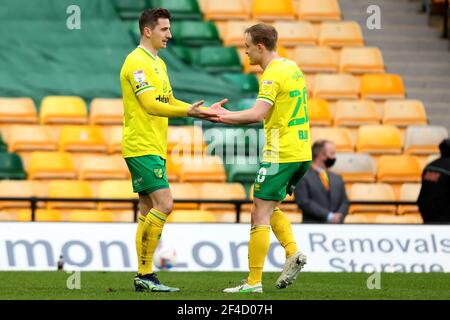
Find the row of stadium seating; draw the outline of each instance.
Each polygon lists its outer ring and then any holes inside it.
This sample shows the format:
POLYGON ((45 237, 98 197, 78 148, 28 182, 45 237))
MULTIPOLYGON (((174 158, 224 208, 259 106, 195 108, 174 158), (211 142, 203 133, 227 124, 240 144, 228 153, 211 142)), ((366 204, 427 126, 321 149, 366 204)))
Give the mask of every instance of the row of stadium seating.
MULTIPOLYGON (((0 182, 0 197, 33 197, 78 198, 90 199, 95 197, 106 199, 135 199, 136 195, 131 192, 131 181, 106 180, 97 184, 84 181, 63 180, 49 181, 11 181, 5 180, 0 182)), ((245 192, 241 184, 235 183, 171 183, 171 190, 176 200, 188 200, 192 199, 229 201, 246 199, 245 192), (215 190, 214 194, 210 190, 215 190)), ((391 185, 384 183, 376 183, 372 184, 358 183, 349 188, 349 199, 355 201, 416 201, 420 188, 420 183, 406 183, 401 185, 400 194, 396 196, 391 185)), ((124 221, 129 221, 133 219, 132 207, 130 203, 101 202, 97 204, 90 202, 50 202, 46 203, 37 202, 37 208, 41 209, 60 210, 64 212, 72 212, 72 210, 94 210, 111 211, 124 221)), ((417 214, 419 209, 414 205, 351 205, 349 215, 368 214, 390 214, 394 215, 417 214)), ((175 202, 174 209, 187 211, 198 210, 208 210, 219 216, 221 220, 229 219, 229 223, 235 220, 235 205, 230 203, 179 203, 175 202)), ((18 212, 24 212, 24 209, 29 208, 29 201, 0 201, 0 217, 5 220, 9 218, 13 219, 18 212)), ((283 204, 281 209, 289 214, 292 220, 299 219, 301 212, 294 204, 283 204)), ((241 205, 242 213, 247 215, 250 209, 250 205, 241 205)), ((88 220, 95 219, 87 217, 88 220)), ((292 200, 292 196, 287 199, 292 200)))
POLYGON ((290 0, 282 0, 278 1, 276 7, 271 0, 230 0, 225 2, 218 0, 185 0, 172 1, 152 0, 137 0, 133 1, 119 0, 114 0, 115 6, 118 12, 123 19, 135 19, 146 7, 164 7, 171 11, 174 20, 201 20, 203 14, 205 19, 209 20, 236 19, 260 19, 270 21, 276 19, 286 19, 288 20, 301 19, 313 21, 334 20, 341 20, 341 14, 338 2, 335 0, 298 0, 294 1, 290 0))
MULTIPOLYGON (((448 133, 445 127, 438 126, 416 125, 408 126, 403 129, 393 125, 358 125, 348 119, 348 123, 355 126, 345 127, 311 126, 311 142, 327 138, 335 142, 338 152, 367 152, 375 155, 390 154, 404 154, 426 155, 439 153, 437 146, 444 138, 448 137, 448 133)), ((121 152, 122 126, 114 126, 64 125, 58 126, 36 125, 10 125, 1 127, 0 136, 0 150, 8 150, 12 152, 29 152, 42 150, 110 154, 116 154, 121 152)), ((169 157, 175 155, 181 156, 197 153, 215 154, 215 152, 226 151, 238 155, 258 155, 263 145, 263 129, 219 127, 203 129, 199 126, 169 126, 168 135, 168 149, 169 157)))
MULTIPOLYGON (((123 105, 121 99, 94 98, 88 106, 80 97, 64 97, 52 96, 44 98, 38 111, 31 98, 0 98, 0 124, 24 123, 37 124, 39 117, 42 124, 80 124, 107 125, 121 125, 123 120, 123 105)), ((363 124, 375 124, 380 123, 400 126, 428 124, 424 105, 421 101, 404 99, 386 100, 382 102, 375 102, 371 100, 338 100, 334 102, 321 98, 310 98, 308 102, 309 120, 311 125, 333 125, 353 126, 363 124)), ((242 110, 252 107, 255 99, 243 99, 237 104, 228 107, 233 110, 242 110)))

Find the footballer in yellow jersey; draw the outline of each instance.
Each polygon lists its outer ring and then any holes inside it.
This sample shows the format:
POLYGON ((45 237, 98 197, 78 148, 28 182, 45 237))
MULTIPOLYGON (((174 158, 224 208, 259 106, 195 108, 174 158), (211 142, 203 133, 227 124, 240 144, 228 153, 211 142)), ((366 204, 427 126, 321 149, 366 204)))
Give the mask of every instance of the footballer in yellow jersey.
POLYGON ((246 282, 235 287, 223 289, 227 293, 263 293, 262 271, 269 248, 271 228, 285 251, 286 259, 283 270, 276 282, 276 288, 285 288, 293 282, 306 262, 306 256, 298 250, 289 219, 278 207, 288 193, 292 193, 296 185, 310 167, 312 158, 310 140, 310 132, 307 108, 306 86, 304 76, 295 62, 280 57, 276 51, 276 46, 278 35, 276 29, 266 24, 257 24, 245 30, 245 42, 246 52, 252 65, 260 65, 264 71, 261 77, 259 92, 254 106, 248 110, 231 112, 217 106, 219 121, 228 124, 246 124, 264 121, 266 142, 261 163, 254 184, 254 201, 251 213, 251 222, 250 239, 248 247, 249 267, 249 275, 246 282))
MULTIPOLYGON (((166 9, 160 8, 144 10, 139 19, 139 26, 141 34, 140 45, 126 57, 120 73, 120 80, 123 98, 124 111, 122 152, 132 177, 133 191, 139 193, 139 212, 138 225, 136 233, 136 252, 138 260, 138 273, 134 279, 135 290, 149 292, 176 292, 180 289, 161 284, 153 270, 153 256, 160 239, 165 222, 173 207, 173 201, 166 174, 166 165, 168 117, 182 117, 189 116, 213 121, 217 121, 217 111, 200 108, 202 100, 191 105, 175 98, 172 91, 165 63, 157 54, 159 50, 165 48, 171 37, 170 26, 170 13, 166 9)), ((211 107, 218 108, 228 100, 224 99, 211 107)))

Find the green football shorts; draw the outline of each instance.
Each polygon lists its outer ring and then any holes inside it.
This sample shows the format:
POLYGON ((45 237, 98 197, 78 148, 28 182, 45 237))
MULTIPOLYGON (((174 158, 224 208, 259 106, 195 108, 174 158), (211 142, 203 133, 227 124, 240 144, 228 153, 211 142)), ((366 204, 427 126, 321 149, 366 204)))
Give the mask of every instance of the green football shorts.
POLYGON ((297 184, 307 171, 311 165, 311 161, 307 161, 303 162, 277 163, 262 162, 256 176, 253 194, 254 198, 257 198, 265 200, 279 201, 283 201, 287 194, 292 194, 297 184))
POLYGON ((131 174, 133 187, 133 192, 141 194, 149 194, 160 189, 168 189, 169 185, 166 173, 165 159, 155 155, 144 155, 144 156, 124 158, 131 174))

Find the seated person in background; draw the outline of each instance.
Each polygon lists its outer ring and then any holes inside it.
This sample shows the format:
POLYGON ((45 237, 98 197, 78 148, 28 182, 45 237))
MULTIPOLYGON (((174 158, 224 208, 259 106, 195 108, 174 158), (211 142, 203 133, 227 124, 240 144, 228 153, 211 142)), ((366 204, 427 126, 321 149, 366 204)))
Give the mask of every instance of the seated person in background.
POLYGON ((303 211, 303 223, 342 223, 348 211, 349 206, 344 183, 341 177, 327 170, 335 163, 336 146, 332 141, 324 140, 320 140, 315 142, 312 148, 312 153, 313 161, 310 169, 296 187, 295 192, 295 200, 300 209, 303 211))
POLYGON ((445 139, 440 143, 439 147, 441 154, 440 158, 428 164, 424 169, 422 175, 422 184, 420 193, 418 199, 418 204, 424 223, 437 224, 450 224, 450 139, 445 139))

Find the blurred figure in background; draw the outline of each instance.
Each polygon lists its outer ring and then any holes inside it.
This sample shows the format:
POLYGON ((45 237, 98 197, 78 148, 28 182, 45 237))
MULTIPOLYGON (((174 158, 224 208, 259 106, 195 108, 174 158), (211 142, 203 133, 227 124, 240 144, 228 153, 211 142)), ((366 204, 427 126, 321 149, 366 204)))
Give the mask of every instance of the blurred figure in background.
POLYGON ((313 161, 310 169, 296 187, 295 192, 295 200, 299 207, 303 212, 303 223, 342 223, 348 211, 349 205, 344 183, 341 177, 327 170, 334 165, 336 158, 336 146, 332 141, 324 140, 319 140, 313 144, 312 151, 313 161))
POLYGON ((446 224, 450 224, 450 139, 445 139, 440 143, 439 147, 441 154, 440 158, 428 164, 424 169, 422 175, 422 185, 418 200, 418 204, 424 223, 446 224))

